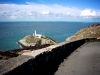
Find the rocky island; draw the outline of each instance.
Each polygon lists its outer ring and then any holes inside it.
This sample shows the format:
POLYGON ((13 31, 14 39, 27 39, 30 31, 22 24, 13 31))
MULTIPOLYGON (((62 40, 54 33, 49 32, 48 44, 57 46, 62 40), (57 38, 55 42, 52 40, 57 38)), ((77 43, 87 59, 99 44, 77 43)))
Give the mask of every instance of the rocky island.
POLYGON ((21 47, 24 48, 31 47, 32 46, 43 45, 47 44, 52 45, 57 44, 57 42, 50 38, 42 35, 41 34, 37 34, 35 30, 35 34, 34 32, 33 35, 29 35, 20 40, 19 39, 18 45, 19 43, 21 47))
POLYGON ((93 38, 100 39, 100 24, 93 24, 95 25, 91 25, 78 31, 77 33, 70 37, 66 39, 66 41, 70 41, 75 40, 87 38, 93 38))

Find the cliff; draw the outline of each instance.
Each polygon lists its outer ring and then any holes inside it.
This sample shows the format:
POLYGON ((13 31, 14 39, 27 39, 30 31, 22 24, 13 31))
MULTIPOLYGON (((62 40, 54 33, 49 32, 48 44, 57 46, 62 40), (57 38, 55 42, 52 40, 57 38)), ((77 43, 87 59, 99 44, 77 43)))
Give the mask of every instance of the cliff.
POLYGON ((92 25, 86 28, 84 28, 80 30, 74 35, 66 39, 66 41, 70 41, 79 39, 88 38, 95 38, 100 39, 100 24, 96 24, 92 25))
POLYGON ((43 45, 48 44, 52 45, 57 44, 57 42, 53 40, 52 39, 45 36, 43 36, 40 38, 35 37, 31 35, 29 35, 23 38, 24 39, 19 40, 18 44, 20 44, 22 48, 23 46, 24 48, 27 47, 39 45, 43 45))

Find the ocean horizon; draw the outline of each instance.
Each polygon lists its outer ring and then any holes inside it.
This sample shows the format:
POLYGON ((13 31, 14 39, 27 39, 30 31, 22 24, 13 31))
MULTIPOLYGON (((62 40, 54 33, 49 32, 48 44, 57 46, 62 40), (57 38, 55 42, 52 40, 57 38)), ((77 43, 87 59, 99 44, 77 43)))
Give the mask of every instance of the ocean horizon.
POLYGON ((60 42, 64 42, 66 39, 67 38, 73 35, 78 31, 83 28, 87 27, 91 25, 99 23, 100 22, 74 22, 58 21, 42 21, 44 22, 40 21, 28 22, 23 21, 21 22, 22 21, 18 22, 17 21, 15 22, 0 22, 0 50, 4 50, 4 51, 8 50, 19 49, 20 47, 17 43, 18 41, 28 35, 32 35, 34 32, 36 30, 38 34, 41 34, 51 38, 56 41, 60 43, 60 42))

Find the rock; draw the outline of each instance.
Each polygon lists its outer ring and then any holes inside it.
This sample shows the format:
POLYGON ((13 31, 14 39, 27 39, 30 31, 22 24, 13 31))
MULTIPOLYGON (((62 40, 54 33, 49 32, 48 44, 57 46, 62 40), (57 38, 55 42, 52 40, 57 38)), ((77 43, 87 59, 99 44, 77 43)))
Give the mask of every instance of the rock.
POLYGON ((18 44, 20 44, 22 48, 33 46, 40 45, 50 44, 51 45, 57 44, 57 42, 48 37, 44 36, 43 36, 40 38, 34 37, 33 35, 29 35, 23 38, 24 39, 19 40, 18 44))
POLYGON ((74 35, 66 39, 66 41, 70 41, 79 39, 88 38, 99 38, 100 40, 100 24, 96 24, 92 25, 86 28, 84 28, 80 30, 74 35))
POLYGON ((96 38, 99 39, 100 39, 100 37, 96 38))

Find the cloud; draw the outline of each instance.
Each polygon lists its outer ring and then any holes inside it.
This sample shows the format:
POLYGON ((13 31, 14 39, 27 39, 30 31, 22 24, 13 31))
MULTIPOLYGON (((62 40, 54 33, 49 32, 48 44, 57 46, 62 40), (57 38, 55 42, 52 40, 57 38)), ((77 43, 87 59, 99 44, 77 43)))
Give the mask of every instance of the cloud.
POLYGON ((69 15, 72 13, 68 12, 65 14, 69 15))
POLYGON ((95 10, 89 9, 85 9, 84 11, 83 9, 79 15, 81 18, 84 18, 89 20, 90 19, 94 21, 100 21, 100 10, 95 10))
POLYGON ((10 19, 16 19, 16 16, 12 16, 14 15, 10 16, 10 19))
POLYGON ((81 19, 85 17, 90 18, 100 18, 100 10, 84 9, 82 9, 75 7, 64 6, 56 4, 49 5, 39 4, 28 2, 25 3, 27 4, 0 4, 0 21, 1 19, 14 20, 68 20, 81 18, 81 19))
POLYGON ((48 14, 49 14, 49 11, 43 11, 42 14, 45 14, 43 15, 48 14))
POLYGON ((84 9, 86 10, 82 10, 80 14, 80 16, 86 16, 84 17, 89 16, 96 16, 97 12, 96 14, 96 11, 92 11, 91 9, 84 9))

